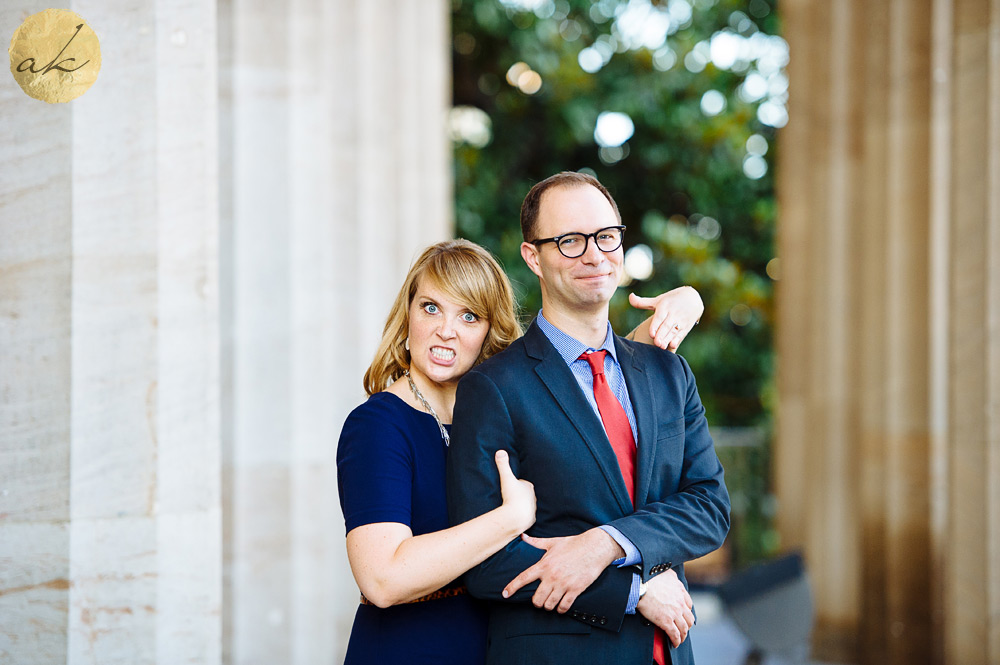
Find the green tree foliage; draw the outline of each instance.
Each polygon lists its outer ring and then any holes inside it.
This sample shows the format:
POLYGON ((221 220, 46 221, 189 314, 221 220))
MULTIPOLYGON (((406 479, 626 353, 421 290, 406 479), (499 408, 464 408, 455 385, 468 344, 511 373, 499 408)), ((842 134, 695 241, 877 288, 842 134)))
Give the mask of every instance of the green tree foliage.
MULTIPOLYGON (((536 280, 520 259, 519 207, 524 195, 535 182, 561 170, 590 170, 612 191, 627 226, 625 247, 652 259, 652 273, 620 289, 610 305, 615 330, 630 330, 648 315, 627 305, 627 292, 651 296, 685 283, 699 289, 707 311, 682 348, 695 373, 712 425, 769 429, 773 378, 772 321, 774 237, 775 203, 772 175, 775 125, 784 124, 784 59, 773 0, 453 0, 454 109, 450 123, 455 140, 456 234, 480 242, 498 255, 513 280, 526 316, 533 316, 541 304, 536 280), (634 129, 623 144, 594 133, 604 112, 624 113, 634 129)), ((774 544, 768 528, 767 447, 753 454, 721 450, 734 503, 735 549, 739 561, 753 560, 767 554, 774 544)))

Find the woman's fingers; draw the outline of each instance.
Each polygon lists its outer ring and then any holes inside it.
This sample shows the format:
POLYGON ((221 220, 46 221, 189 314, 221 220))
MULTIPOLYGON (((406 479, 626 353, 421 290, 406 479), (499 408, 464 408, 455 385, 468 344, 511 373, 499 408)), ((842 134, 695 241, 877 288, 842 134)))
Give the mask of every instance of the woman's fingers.
POLYGON ((655 336, 651 334, 655 341, 656 345, 660 348, 666 349, 678 332, 678 324, 671 318, 665 320, 656 333, 655 336))
POLYGON ((704 311, 704 305, 698 292, 690 287, 681 287, 652 298, 639 297, 633 293, 629 295, 630 304, 639 309, 653 309, 655 313, 649 318, 648 335, 653 344, 660 348, 675 352, 704 311))

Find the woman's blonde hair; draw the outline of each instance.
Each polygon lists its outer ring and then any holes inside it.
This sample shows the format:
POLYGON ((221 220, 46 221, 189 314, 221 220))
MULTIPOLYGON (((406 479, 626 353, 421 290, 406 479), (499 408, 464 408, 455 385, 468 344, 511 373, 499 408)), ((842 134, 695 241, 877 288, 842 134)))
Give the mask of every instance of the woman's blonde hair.
POLYGON ((457 239, 438 243, 427 248, 411 267, 393 304, 385 325, 382 338, 373 361, 364 375, 364 387, 368 396, 384 390, 410 367, 410 356, 404 345, 408 335, 410 305, 416 294, 418 281, 424 277, 451 299, 461 304, 490 325, 477 364, 504 349, 522 334, 511 285, 505 273, 491 254, 479 245, 463 239, 457 239))

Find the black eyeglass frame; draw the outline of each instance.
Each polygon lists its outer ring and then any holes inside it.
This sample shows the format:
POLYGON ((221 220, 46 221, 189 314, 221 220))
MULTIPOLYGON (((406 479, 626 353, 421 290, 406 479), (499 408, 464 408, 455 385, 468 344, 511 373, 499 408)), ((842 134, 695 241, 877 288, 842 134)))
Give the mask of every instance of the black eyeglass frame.
POLYGON ((578 258, 586 253, 589 243, 589 239, 593 238, 596 246, 602 253, 610 253, 618 250, 622 245, 625 231, 627 227, 624 225, 616 225, 602 228, 592 233, 571 232, 550 238, 531 240, 531 244, 538 246, 545 243, 554 242, 560 254, 567 258, 578 258), (579 254, 572 256, 567 255, 560 244, 561 240, 568 236, 582 236, 584 240, 583 250, 579 254), (618 245, 611 249, 606 250, 600 247, 597 241, 597 236, 603 232, 610 230, 614 229, 620 232, 618 245))

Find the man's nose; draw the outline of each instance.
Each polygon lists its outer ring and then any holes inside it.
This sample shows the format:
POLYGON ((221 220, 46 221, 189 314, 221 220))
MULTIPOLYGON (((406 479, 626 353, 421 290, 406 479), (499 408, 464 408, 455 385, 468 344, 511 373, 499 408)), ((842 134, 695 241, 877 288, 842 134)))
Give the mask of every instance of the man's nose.
POLYGON ((593 264, 602 262, 604 259, 604 253, 598 248, 596 238, 588 237, 586 240, 587 243, 584 254, 581 256, 581 260, 588 264, 593 264))

